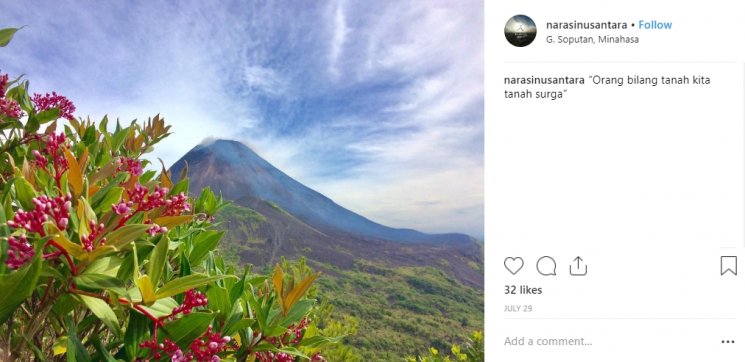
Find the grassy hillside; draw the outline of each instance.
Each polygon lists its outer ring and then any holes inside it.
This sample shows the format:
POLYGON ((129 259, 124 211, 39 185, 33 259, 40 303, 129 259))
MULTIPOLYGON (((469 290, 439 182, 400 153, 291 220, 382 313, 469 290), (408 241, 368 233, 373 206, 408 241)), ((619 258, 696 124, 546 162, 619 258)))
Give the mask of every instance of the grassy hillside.
MULTIPOLYGON (((298 253, 307 257, 309 265, 323 273, 318 282, 318 295, 334 306, 333 319, 341 320, 346 316, 354 317, 358 321, 357 334, 346 339, 345 343, 364 361, 400 361, 406 356, 424 352, 431 346, 448 351, 451 343, 458 343, 473 331, 483 329, 483 290, 465 284, 446 272, 452 267, 450 262, 442 257, 431 261, 428 266, 405 266, 398 263, 384 263, 378 258, 361 259, 358 252, 352 262, 334 263, 337 258, 315 258, 307 247, 305 252, 298 253)), ((277 257, 281 256, 283 248, 278 248, 277 231, 287 226, 268 219, 263 214, 243 206, 232 205, 220 211, 217 217, 227 232, 220 246, 227 261, 239 265, 251 260, 274 260, 268 256, 277 257)), ((283 239, 291 240, 296 237, 290 231, 281 233, 283 239)), ((469 262, 469 267, 481 271, 483 263, 469 262)), ((270 265, 255 265, 260 269, 270 265)), ((351 255, 346 250, 341 255, 351 255)))
POLYGON ((366 361, 395 361, 409 354, 422 353, 431 345, 441 350, 449 350, 451 343, 459 342, 472 331, 483 329, 483 292, 463 285, 440 270, 430 267, 409 267, 388 268, 374 265, 361 260, 354 270, 342 270, 327 264, 318 268, 327 272, 320 280, 319 294, 328 299, 340 316, 351 315, 359 321, 358 334, 347 339, 346 343, 358 351, 366 361))

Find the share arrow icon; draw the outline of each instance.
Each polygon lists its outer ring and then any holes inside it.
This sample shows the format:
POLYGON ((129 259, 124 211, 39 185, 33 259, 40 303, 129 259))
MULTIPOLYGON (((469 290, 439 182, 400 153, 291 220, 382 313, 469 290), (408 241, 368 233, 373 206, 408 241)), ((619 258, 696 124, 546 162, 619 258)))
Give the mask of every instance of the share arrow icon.
POLYGON ((579 256, 578 256, 574 259, 574 263, 570 264, 570 275, 575 276, 583 276, 587 275, 587 266, 588 265, 584 264, 583 259, 579 256))

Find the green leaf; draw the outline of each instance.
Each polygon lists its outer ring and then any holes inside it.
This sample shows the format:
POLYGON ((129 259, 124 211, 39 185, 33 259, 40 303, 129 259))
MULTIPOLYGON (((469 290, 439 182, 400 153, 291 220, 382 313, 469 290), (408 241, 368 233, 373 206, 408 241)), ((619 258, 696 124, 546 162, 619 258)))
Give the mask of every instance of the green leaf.
POLYGON ((94 335, 90 338, 97 351, 98 355, 100 361, 112 362, 116 362, 118 361, 114 358, 106 347, 101 341, 98 335, 94 335))
POLYGON ((150 332, 149 331, 150 322, 147 317, 139 313, 131 312, 128 325, 125 334, 124 341, 129 361, 135 360, 137 356, 137 352, 140 350, 139 344, 148 338, 150 332))
POLYGON ((27 180, 22 177, 16 177, 14 181, 14 187, 15 185, 17 199, 20 203, 24 210, 28 211, 33 210, 35 206, 32 199, 37 196, 36 192, 31 184, 27 180))
POLYGON ((135 242, 137 255, 134 252, 126 253, 126 255, 123 259, 120 267, 117 273, 117 278, 125 280, 133 277, 134 272, 135 264, 134 260, 136 255, 139 259, 143 259, 150 253, 153 246, 146 242, 135 242))
POLYGON ((232 336, 236 332, 241 329, 249 327, 253 323, 252 319, 243 318, 244 315, 243 310, 243 304, 241 300, 236 300, 233 305, 223 329, 223 334, 225 335, 232 336))
MULTIPOLYGON (((112 187, 107 189, 103 195, 100 199, 99 203, 95 205, 94 211, 99 214, 111 210, 111 206, 121 200, 124 189, 121 187, 112 187)), ((94 203, 97 195, 104 190, 99 190, 94 197, 94 203)))
POLYGON ((291 324, 299 322, 310 310, 316 301, 311 299, 307 299, 299 302, 294 305, 283 319, 281 320, 280 325, 284 328, 288 328, 291 324))
POLYGON ((44 263, 42 267, 41 273, 40 276, 43 277, 51 277, 57 279, 61 281, 65 281, 66 277, 56 268, 51 265, 44 263))
POLYGON ((280 348, 279 351, 287 354, 295 356, 300 357, 303 359, 309 359, 309 357, 304 354, 299 350, 293 347, 285 346, 287 347, 280 348))
POLYGON ((30 116, 24 128, 24 131, 29 134, 33 134, 37 132, 40 128, 40 124, 37 118, 33 116, 30 116))
POLYGON ((180 215, 176 216, 164 216, 156 218, 152 223, 159 225, 159 226, 168 228, 169 230, 173 228, 188 222, 194 219, 194 215, 180 215))
POLYGON ((179 182, 175 184, 173 188, 169 193, 169 195, 176 195, 182 192, 186 194, 188 194, 189 183, 189 179, 188 178, 184 178, 179 181, 179 182))
POLYGON ((57 108, 53 108, 40 112, 33 116, 33 117, 39 124, 44 124, 55 120, 59 118, 60 110, 57 108))
POLYGON ((75 283, 84 290, 103 290, 112 291, 117 294, 123 296, 128 295, 125 286, 124 281, 108 275, 88 273, 84 273, 74 278, 75 283))
POLYGON ((155 298, 158 299, 169 297, 185 292, 185 291, 203 286, 215 281, 227 278, 238 278, 231 275, 208 276, 203 274, 193 274, 188 276, 183 277, 172 280, 163 285, 156 293, 155 298))
POLYGON ((312 348, 317 348, 329 344, 335 344, 340 342, 345 336, 333 337, 329 337, 317 335, 308 338, 304 338, 299 345, 303 347, 312 348))
POLYGON ((22 27, 20 28, 9 28, 1 29, 0 32, 0 47, 3 47, 7 46, 12 39, 15 34, 18 30, 22 29, 22 27))
POLYGON ((193 248, 189 256, 189 261, 191 265, 198 265, 206 257, 208 253, 216 248, 224 233, 212 230, 208 230, 201 233, 193 239, 193 248))
POLYGON ((97 317, 117 336, 120 336, 121 332, 116 315, 109 305, 104 301, 100 299, 83 295, 78 295, 78 297, 93 313, 97 317))
POLYGON ((118 271, 122 264, 122 258, 115 256, 111 256, 98 259, 93 262, 87 267, 83 273, 83 275, 90 274, 101 274, 111 276, 116 276, 118 271))
POLYGON ((78 338, 77 333, 77 325, 73 320, 71 315, 68 315, 65 320, 68 332, 67 339, 67 361, 80 362, 87 362, 91 361, 90 357, 85 348, 78 338))
POLYGON ((167 235, 159 235, 160 240, 150 256, 147 273, 150 277, 154 286, 158 287, 164 268, 165 264, 168 258, 168 252, 169 240, 167 235))
POLYGON ((60 231, 55 224, 51 221, 47 221, 44 225, 45 232, 49 236, 59 245, 66 251, 75 258, 82 260, 88 258, 89 254, 78 244, 71 242, 67 237, 64 232, 60 231))
POLYGON ((208 301, 208 305, 209 309, 217 313, 216 317, 219 322, 224 322, 228 319, 228 315, 231 311, 231 305, 228 294, 227 290, 219 286, 213 285, 208 288, 206 294, 208 301))
POLYGON ((97 219, 95 213, 88 203, 85 197, 81 196, 78 201, 77 205, 78 229, 78 233, 82 239, 82 237, 87 237, 91 234, 90 225, 91 221, 92 222, 97 225, 97 219))
POLYGON ((23 335, 23 338, 26 343, 26 344, 33 352, 36 359, 35 361, 41 362, 45 362, 47 361, 45 356, 43 352, 25 335, 23 335))
POLYGON ((86 128, 85 132, 81 138, 81 141, 86 145, 90 145, 94 142, 96 141, 96 130, 94 126, 89 126, 91 127, 86 128))
POLYGON ((130 245, 128 244, 143 235, 144 235, 151 225, 143 224, 128 224, 108 234, 106 245, 113 247, 115 251, 119 251, 130 245))
POLYGON ((36 287, 41 271, 42 264, 40 254, 37 253, 30 264, 8 274, 0 275, 0 291, 6 291, 0 294, 0 324, 5 323, 20 304, 28 298, 36 287))
POLYGON ((212 322, 215 316, 211 313, 193 312, 173 322, 166 324, 162 329, 168 337, 182 348, 187 348, 190 343, 204 333, 212 322))
POLYGON ((158 318, 169 316, 175 308, 179 306, 179 303, 175 299, 171 298, 164 298, 159 300, 158 300, 150 306, 144 306, 142 307, 154 316, 158 318))
POLYGON ((192 274, 191 271, 191 267, 189 263, 188 259, 185 254, 185 253, 182 252, 179 257, 180 261, 180 271, 179 275, 183 276, 187 276, 192 274))

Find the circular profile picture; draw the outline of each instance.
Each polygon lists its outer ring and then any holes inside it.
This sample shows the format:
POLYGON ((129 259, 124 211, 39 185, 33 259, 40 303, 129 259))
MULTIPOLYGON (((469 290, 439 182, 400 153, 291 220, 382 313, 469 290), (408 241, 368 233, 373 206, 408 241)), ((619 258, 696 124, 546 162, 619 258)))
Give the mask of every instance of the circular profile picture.
POLYGON ((537 29, 535 23, 531 18, 525 15, 515 15, 508 20, 505 26, 505 36, 508 42, 514 46, 519 47, 523 47, 531 44, 536 37, 537 33, 537 29))

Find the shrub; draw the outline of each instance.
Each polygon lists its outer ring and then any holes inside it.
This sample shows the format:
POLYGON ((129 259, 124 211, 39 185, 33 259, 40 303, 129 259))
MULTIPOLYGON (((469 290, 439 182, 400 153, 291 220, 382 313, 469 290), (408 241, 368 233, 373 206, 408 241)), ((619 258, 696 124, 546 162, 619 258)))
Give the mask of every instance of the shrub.
POLYGON ((454 362, 458 361, 469 362, 484 362, 484 352, 483 335, 481 332, 477 331, 470 336, 464 347, 457 345, 452 345, 450 349, 450 354, 440 351, 436 348, 432 347, 429 350, 429 355, 408 358, 406 362, 454 362))
MULTIPOLYGON (((138 360, 211 361, 229 358, 241 361, 323 361, 318 349, 341 338, 329 338, 318 332, 306 333, 315 301, 306 294, 318 275, 308 269, 277 265, 270 276, 252 274, 249 267, 238 277, 214 251, 223 235, 212 224, 216 212, 227 204, 207 188, 195 200, 189 197, 189 180, 184 176, 175 184, 164 166, 160 172, 147 169, 153 165, 141 157, 169 134, 170 128, 159 115, 142 124, 110 125, 106 117, 99 123, 74 118, 75 106, 69 99, 56 93, 28 95, 29 82, 0 75, 0 269, 0 360, 61 359, 77 361, 102 360, 138 360)), ((5 47, 18 29, 1 29, 0 46, 5 47)))

